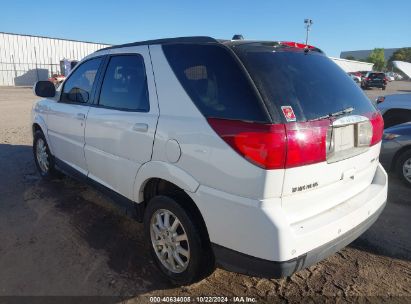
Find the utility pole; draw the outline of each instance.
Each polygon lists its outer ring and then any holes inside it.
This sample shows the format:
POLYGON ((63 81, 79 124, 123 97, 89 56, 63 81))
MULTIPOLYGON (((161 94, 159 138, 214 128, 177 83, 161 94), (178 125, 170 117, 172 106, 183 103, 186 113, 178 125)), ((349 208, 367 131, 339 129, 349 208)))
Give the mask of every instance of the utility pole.
POLYGON ((305 26, 306 30, 306 47, 308 44, 309 32, 313 23, 312 19, 304 19, 305 26))

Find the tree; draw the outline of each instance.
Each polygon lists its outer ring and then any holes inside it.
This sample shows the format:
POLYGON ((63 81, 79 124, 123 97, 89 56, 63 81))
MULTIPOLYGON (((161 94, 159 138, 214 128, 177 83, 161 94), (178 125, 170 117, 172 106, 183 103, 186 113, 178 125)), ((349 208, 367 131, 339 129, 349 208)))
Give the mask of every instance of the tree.
POLYGON ((386 65, 386 63, 384 55, 384 49, 382 48, 375 48, 371 53, 369 57, 367 58, 367 62, 373 63, 374 65, 374 69, 380 71, 384 69, 386 65))
POLYGON ((395 61, 401 61, 410 62, 411 64, 411 48, 401 48, 397 50, 396 50, 390 58, 389 60, 390 62, 395 61))

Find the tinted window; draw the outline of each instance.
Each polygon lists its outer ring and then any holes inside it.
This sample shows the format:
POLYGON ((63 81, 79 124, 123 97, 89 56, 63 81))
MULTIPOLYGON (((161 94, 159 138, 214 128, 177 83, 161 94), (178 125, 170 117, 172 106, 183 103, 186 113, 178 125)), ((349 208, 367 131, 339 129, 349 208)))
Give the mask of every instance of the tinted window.
POLYGON ((99 104, 102 106, 124 110, 145 111, 149 111, 149 103, 147 86, 147 82, 143 59, 141 55, 122 55, 111 57, 104 78, 100 95, 99 104))
POLYGON ((96 75, 102 59, 100 58, 96 58, 87 61, 81 64, 70 76, 64 84, 61 101, 66 102, 74 102, 85 103, 89 101, 91 94, 96 75))
POLYGON ((375 111, 370 101, 358 86, 351 80, 349 76, 330 59, 318 52, 312 52, 306 53, 301 50, 284 50, 259 46, 245 46, 237 52, 249 71, 266 102, 271 104, 279 110, 283 106, 291 106, 298 121, 310 120, 351 107, 355 108, 352 114, 362 114, 375 111))
POLYGON ((369 77, 373 79, 383 79, 385 78, 385 74, 381 73, 370 73, 368 77, 369 77))
POLYGON ((195 104, 205 117, 235 119, 267 122, 267 116, 262 106, 251 87, 243 71, 228 50, 223 47, 215 45, 185 45, 164 45, 163 49, 168 61, 176 76, 187 93, 195 104))

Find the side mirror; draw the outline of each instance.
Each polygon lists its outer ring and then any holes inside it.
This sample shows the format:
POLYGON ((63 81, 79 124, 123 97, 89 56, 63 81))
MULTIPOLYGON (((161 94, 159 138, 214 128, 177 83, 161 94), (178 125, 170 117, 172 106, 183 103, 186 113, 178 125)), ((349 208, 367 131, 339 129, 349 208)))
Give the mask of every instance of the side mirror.
POLYGON ((49 81, 40 81, 36 82, 33 88, 34 94, 40 97, 46 97, 46 98, 50 97, 54 97, 56 93, 55 87, 53 83, 49 81))
POLYGON ((384 96, 380 96, 376 99, 376 103, 378 104, 384 102, 385 98, 384 96))

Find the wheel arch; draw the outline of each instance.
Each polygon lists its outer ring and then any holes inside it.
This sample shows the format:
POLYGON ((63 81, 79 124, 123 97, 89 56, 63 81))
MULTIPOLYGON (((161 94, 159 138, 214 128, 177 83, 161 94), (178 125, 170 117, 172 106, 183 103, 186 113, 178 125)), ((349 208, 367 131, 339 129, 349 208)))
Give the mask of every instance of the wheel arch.
POLYGON ((199 187, 199 183, 189 174, 185 171, 171 164, 160 161, 150 161, 152 162, 145 163, 139 170, 136 177, 134 189, 134 200, 138 205, 140 210, 144 211, 151 198, 156 195, 165 195, 173 198, 192 214, 201 225, 205 233, 205 237, 209 242, 209 237, 206 223, 200 210, 196 203, 192 198, 190 193, 195 193, 199 187))
POLYGON ((411 145, 409 145, 401 148, 396 152, 393 158, 391 163, 390 170, 391 171, 396 169, 398 160, 402 154, 406 152, 411 150, 411 145))
POLYGON ((133 198, 135 202, 140 203, 144 201, 144 190, 146 186, 150 179, 159 179, 164 180, 180 188, 185 191, 191 192, 195 193, 199 186, 199 184, 190 174, 174 165, 161 161, 151 161, 142 165, 138 171, 135 178, 133 198))
POLYGON ((187 192, 187 190, 182 189, 174 183, 164 179, 160 178, 154 178, 152 177, 145 182, 142 192, 143 197, 143 201, 139 204, 144 212, 151 199, 156 196, 161 195, 167 196, 174 199, 183 209, 187 210, 190 215, 194 217, 196 223, 200 225, 201 231, 204 239, 209 246, 210 240, 206 224, 203 216, 200 210, 195 202, 187 192))
POLYGON ((41 116, 37 115, 35 115, 32 124, 32 134, 34 137, 35 132, 39 130, 40 131, 43 133, 45 137, 49 147, 51 153, 53 154, 52 146, 51 146, 48 135, 47 130, 47 126, 44 120, 41 116))

